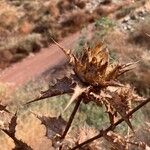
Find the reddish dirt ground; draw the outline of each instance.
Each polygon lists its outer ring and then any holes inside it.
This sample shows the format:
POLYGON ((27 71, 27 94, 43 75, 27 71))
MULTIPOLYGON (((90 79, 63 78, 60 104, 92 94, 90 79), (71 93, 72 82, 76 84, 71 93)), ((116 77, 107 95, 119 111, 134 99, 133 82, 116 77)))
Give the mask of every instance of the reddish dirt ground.
MULTIPOLYGON (((2 83, 6 83, 11 86, 13 87, 17 87, 22 85, 33 79, 34 79, 40 75, 47 70, 56 66, 65 61, 65 56, 63 53, 56 45, 52 44, 47 48, 42 49, 40 52, 32 56, 32 55, 26 58, 22 61, 18 63, 14 64, 6 69, 0 73, 0 82, 2 83)), ((76 33, 66 38, 64 38, 62 42, 60 42, 61 45, 66 48, 71 48, 76 42, 80 35, 80 33, 76 33)))

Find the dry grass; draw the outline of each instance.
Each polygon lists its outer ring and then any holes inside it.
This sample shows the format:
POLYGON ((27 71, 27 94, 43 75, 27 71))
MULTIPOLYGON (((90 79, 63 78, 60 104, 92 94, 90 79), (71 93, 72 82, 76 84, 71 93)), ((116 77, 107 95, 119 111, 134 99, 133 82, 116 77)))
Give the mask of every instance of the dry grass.
MULTIPOLYGON (((113 53, 115 53, 115 57, 119 60, 118 61, 130 62, 134 62, 139 61, 133 71, 128 75, 124 76, 125 83, 126 82, 128 82, 132 84, 137 89, 139 93, 149 95, 149 88, 150 82, 149 75, 150 73, 148 68, 150 67, 149 65, 150 61, 149 56, 150 54, 147 48, 147 46, 146 44, 141 46, 142 45, 137 45, 139 44, 129 42, 129 38, 128 35, 123 33, 119 31, 114 31, 107 35, 105 40, 113 55, 113 53), (117 40, 114 40, 115 39, 117 40)), ((148 43, 147 41, 144 42, 148 43)))
POLYGON ((144 17, 146 18, 135 25, 135 31, 132 33, 131 34, 129 38, 129 42, 134 43, 132 44, 138 45, 144 48, 144 47, 148 49, 150 49, 150 35, 149 37, 150 33, 150 15, 146 16, 148 17, 144 17))

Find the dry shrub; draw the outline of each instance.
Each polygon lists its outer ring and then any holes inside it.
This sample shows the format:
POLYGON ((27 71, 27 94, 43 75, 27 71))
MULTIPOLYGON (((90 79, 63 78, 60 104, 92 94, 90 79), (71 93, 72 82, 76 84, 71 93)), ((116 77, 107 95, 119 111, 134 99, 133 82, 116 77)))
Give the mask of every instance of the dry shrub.
POLYGON ((1 59, 0 61, 1 67, 4 67, 9 64, 13 62, 16 62, 21 59, 25 57, 31 53, 39 51, 40 49, 46 45, 47 45, 47 41, 46 43, 43 38, 42 38, 40 34, 30 34, 21 36, 10 37, 4 40, 0 43, 0 55, 1 59), (5 65, 5 66, 4 66, 3 65, 5 61, 5 65))
POLYGON ((22 23, 20 23, 18 31, 20 32, 18 33, 25 35, 23 34, 27 35, 25 34, 30 34, 32 32, 34 25, 27 20, 23 20, 25 21, 22 21, 22 23))
MULTIPOLYGON (((0 31, 1 35, 0 39, 0 43, 7 38, 8 39, 7 44, 11 46, 11 40, 12 36, 18 37, 26 35, 27 36, 36 33, 40 34, 42 38, 46 39, 46 42, 52 42, 48 37, 52 36, 56 39, 61 39, 66 36, 79 30, 88 23, 94 22, 95 18, 97 18, 102 15, 109 15, 113 11, 120 8, 117 4, 113 4, 109 6, 102 4, 104 8, 100 8, 102 13, 94 13, 94 10, 102 6, 98 6, 98 0, 92 9, 91 6, 94 4, 90 1, 86 0, 76 0, 72 1, 68 0, 61 0, 57 1, 53 0, 51 1, 46 0, 42 1, 39 0, 35 1, 34 0, 28 1, 7 1, 3 0, 0 5, 0 31)), ((23 55, 18 52, 14 53, 8 52, 7 49, 2 49, 2 51, 6 51, 1 53, 0 56, 1 60, 0 65, 1 69, 6 67, 11 63, 9 63, 13 56, 13 61, 19 60, 25 57, 27 55, 23 55)), ((121 5, 125 5, 121 1, 121 5)), ((37 50, 40 47, 36 47, 37 50)), ((46 46, 48 45, 43 45, 46 46)))
POLYGON ((133 0, 130 5, 124 7, 123 6, 121 10, 120 8, 120 10, 116 12, 116 19, 120 19, 124 17, 133 13, 134 13, 135 10, 140 9, 141 9, 141 5, 143 10, 143 5, 148 11, 147 7, 146 7, 149 2, 145 0, 142 0, 140 1, 133 2, 133 0))
POLYGON ((150 49, 150 15, 149 15, 143 19, 145 20, 143 21, 141 21, 135 25, 135 30, 134 32, 130 34, 129 41, 130 42, 134 42, 135 44, 136 45, 137 45, 150 49))
MULTIPOLYGON (((65 94, 73 94, 69 102, 64 111, 74 102, 75 106, 72 112, 68 121, 66 122, 61 116, 57 117, 52 117, 44 116, 40 117, 32 112, 32 114, 27 114, 20 117, 17 113, 13 114, 7 112, 11 117, 6 129, 5 126, 1 128, 2 131, 14 140, 15 149, 26 149, 24 150, 39 149, 62 149, 66 150, 72 149, 74 150, 78 148, 88 150, 103 149, 101 145, 101 141, 92 142, 95 140, 102 137, 106 139, 111 146, 111 150, 119 150, 121 149, 126 150, 128 143, 126 137, 120 135, 114 131, 115 127, 124 121, 133 132, 134 129, 131 123, 132 115, 143 106, 147 104, 150 100, 149 98, 135 107, 133 109, 131 104, 141 97, 135 94, 133 89, 129 86, 124 85, 119 82, 118 77, 130 70, 133 63, 123 64, 116 62, 110 61, 108 50, 102 43, 97 44, 94 48, 86 48, 82 55, 78 57, 71 53, 71 50, 67 50, 61 47, 58 43, 54 41, 67 56, 72 70, 69 76, 62 77, 56 80, 54 84, 50 85, 47 91, 41 92, 41 96, 27 103, 25 106, 30 103, 54 96, 65 94), (99 107, 104 106, 109 120, 109 125, 107 129, 102 129, 98 132, 91 128, 81 128, 75 131, 79 133, 72 136, 70 140, 66 135, 67 135, 81 102, 85 103, 87 105, 91 102, 95 103, 99 107), (35 128, 31 128, 32 125, 35 128)), ((122 44, 120 46, 121 42, 115 47, 116 46, 113 34, 113 41, 110 45, 109 44, 110 48, 114 48, 118 51, 120 47, 123 46, 122 53, 130 54, 133 50, 132 46, 127 47, 127 40, 118 39, 122 41, 122 44)), ((148 147, 147 143, 142 143, 143 148, 148 147)), ((139 148, 141 146, 140 142, 136 144, 139 148)), ((132 57, 127 59, 132 60, 132 57)), ((110 42, 112 41, 112 39, 108 41, 110 42)), ((140 49, 139 53, 137 54, 140 55, 140 49)), ((123 58, 126 59, 126 56, 123 58)))
POLYGON ((2 1, 0 5, 0 19, 1 17, 0 22, 0 27, 4 28, 6 30, 10 31, 14 30, 14 29, 16 26, 17 23, 18 25, 19 13, 16 8, 8 4, 7 2, 3 1, 2 1))

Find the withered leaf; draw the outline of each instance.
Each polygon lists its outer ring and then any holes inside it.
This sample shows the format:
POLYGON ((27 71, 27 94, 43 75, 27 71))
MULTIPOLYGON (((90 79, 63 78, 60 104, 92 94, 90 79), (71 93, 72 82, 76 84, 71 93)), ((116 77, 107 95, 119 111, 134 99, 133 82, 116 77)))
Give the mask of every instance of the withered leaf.
POLYGON ((107 111, 109 118, 111 126, 112 125, 116 122, 117 118, 117 111, 115 110, 114 109, 106 100, 106 104, 104 101, 106 107, 106 111, 107 111))
POLYGON ((12 150, 33 150, 30 146, 23 142, 24 141, 18 140, 17 139, 13 142, 15 142, 15 148, 12 150))
POLYGON ((36 116, 46 128, 46 136, 51 139, 55 138, 56 135, 60 135, 61 136, 65 128, 67 123, 61 116, 57 117, 51 117, 43 116, 39 116, 35 114, 36 116))
POLYGON ((13 139, 14 139, 15 135, 15 130, 17 123, 17 113, 15 113, 11 119, 9 125, 8 129, 2 129, 7 135, 13 139))
MULTIPOLYGON (((129 117, 126 117, 126 114, 129 112, 130 108, 128 104, 130 103, 127 101, 127 97, 123 97, 123 95, 119 95, 117 92, 113 92, 115 93, 112 93, 112 98, 107 98, 108 102, 109 104, 110 102, 111 107, 112 107, 118 112, 128 125, 133 132, 133 128, 129 119, 129 117)), ((125 94, 124 96, 126 96, 125 94)))
POLYGON ((15 131, 17 123, 17 113, 15 113, 12 117, 10 123, 9 124, 9 128, 7 129, 0 129, 11 138, 13 139, 15 144, 15 148, 12 150, 32 150, 32 148, 22 141, 17 139, 15 135, 15 132, 17 131, 15 131))
POLYGON ((5 106, 0 104, 0 111, 6 111, 4 112, 10 113, 9 110, 6 109, 7 106, 5 104, 5 106))
POLYGON ((41 96, 37 98, 36 98, 33 100, 26 103, 27 104, 41 100, 47 98, 55 96, 60 95, 67 93, 72 93, 73 91, 74 86, 75 88, 75 82, 71 79, 73 78, 64 77, 64 78, 57 80, 56 84, 53 85, 49 87, 49 89, 43 92, 41 92, 41 96))
POLYGON ((11 139, 13 139, 15 146, 16 147, 12 149, 14 150, 34 150, 32 148, 22 141, 17 139, 16 137, 10 134, 8 130, 2 129, 1 129, 4 133, 8 135, 11 139))

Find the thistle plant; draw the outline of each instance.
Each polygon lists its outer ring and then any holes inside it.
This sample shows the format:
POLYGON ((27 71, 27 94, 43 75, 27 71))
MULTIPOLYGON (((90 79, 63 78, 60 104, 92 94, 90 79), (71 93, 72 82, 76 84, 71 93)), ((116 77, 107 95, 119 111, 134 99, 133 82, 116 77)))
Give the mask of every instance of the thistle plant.
MULTIPOLYGON (((130 121, 131 115, 138 109, 136 108, 132 110, 131 106, 132 102, 142 100, 129 85, 124 85, 119 82, 118 77, 132 69, 135 63, 121 64, 116 62, 110 63, 109 60, 109 53, 107 47, 102 43, 97 44, 94 48, 84 48, 83 53, 79 56, 73 55, 72 51, 64 48, 52 39, 57 46, 64 52, 68 59, 68 63, 71 67, 72 72, 69 77, 65 77, 61 79, 58 79, 54 85, 50 86, 48 90, 41 93, 41 96, 27 103, 27 104, 44 99, 45 98, 51 97, 68 93, 72 93, 72 97, 64 109, 64 111, 74 102, 76 103, 64 130, 57 138, 55 137, 60 144, 58 148, 61 144, 61 148, 63 148, 63 142, 69 130, 74 119, 76 113, 81 103, 81 102, 87 104, 91 101, 95 103, 100 107, 104 105, 110 121, 110 126, 104 133, 101 129, 99 136, 94 137, 94 138, 76 146, 71 149, 76 149, 98 138, 102 137, 106 137, 106 139, 111 138, 107 133, 108 131, 113 130, 119 124, 124 121, 125 121, 130 129, 134 132, 133 126, 130 121)), ((123 147, 127 146, 124 144, 128 142, 122 142, 124 143, 123 147)), ((146 103, 149 101, 147 99, 146 103)), ((115 134, 110 135, 116 135, 115 134)))
MULTIPOLYGON (((68 65, 70 65, 70 75, 57 80, 54 84, 49 86, 49 89, 41 93, 40 97, 26 103, 26 105, 47 98, 60 95, 67 94, 72 94, 71 98, 68 103, 64 109, 64 112, 72 103, 76 103, 68 121, 64 120, 61 115, 58 117, 52 117, 40 116, 31 111, 41 122, 46 128, 46 136, 51 140, 53 149, 65 150, 86 149, 92 149, 90 143, 97 139, 102 137, 108 141, 112 145, 112 149, 117 150, 123 149, 124 150, 129 150, 129 144, 137 145, 136 146, 142 148, 148 146, 144 143, 135 143, 134 141, 130 141, 129 137, 123 137, 114 131, 117 126, 124 121, 125 121, 129 128, 134 135, 134 129, 131 123, 132 115, 138 110, 149 102, 150 102, 150 98, 145 99, 137 95, 130 85, 125 85, 119 82, 119 77, 123 74, 127 72, 132 69, 135 63, 122 64, 115 62, 109 61, 109 52, 106 46, 102 43, 98 43, 95 47, 91 48, 84 48, 83 53, 79 56, 74 55, 71 50, 68 50, 64 48, 55 41, 53 40, 56 45, 64 52, 68 59, 68 65), (65 142, 67 138, 68 131, 69 131, 75 116, 81 103, 88 104, 93 101, 97 106, 101 107, 104 106, 106 110, 106 113, 109 119, 110 125, 108 128, 100 130, 98 134, 80 143, 81 139, 87 139, 82 137, 84 132, 80 133, 78 139, 73 146, 66 143, 65 142), (141 103, 134 108, 132 108, 132 103, 137 102, 137 101, 141 103)), ((12 116, 8 129, 2 128, 0 129, 14 140, 16 150, 21 149, 27 150, 31 150, 32 148, 22 141, 17 139, 15 135, 15 130, 17 123, 17 113, 12 116)), ((6 106, 0 105, 0 111, 4 111, 10 113, 6 108, 6 106)), ((94 150, 96 149, 97 145, 93 144, 92 146, 94 150)))

